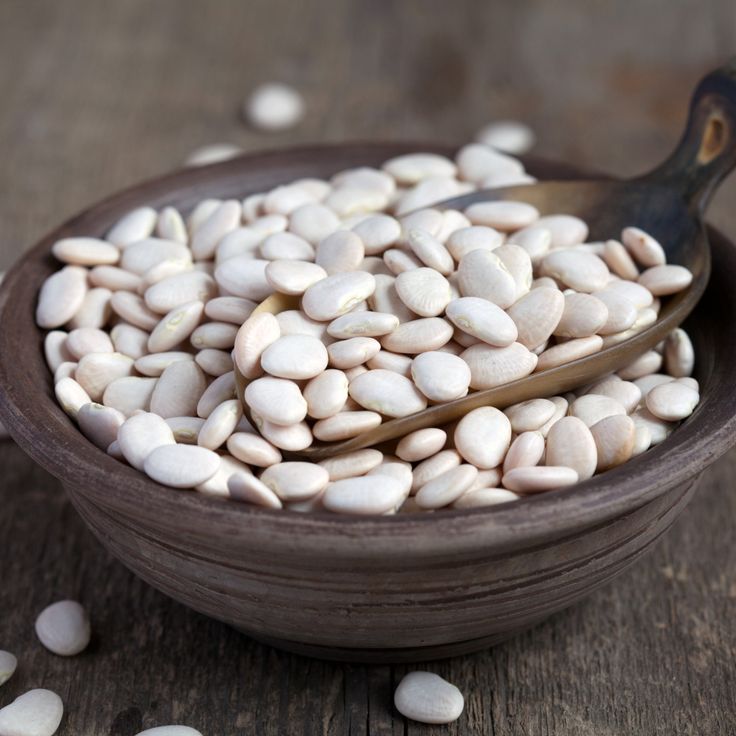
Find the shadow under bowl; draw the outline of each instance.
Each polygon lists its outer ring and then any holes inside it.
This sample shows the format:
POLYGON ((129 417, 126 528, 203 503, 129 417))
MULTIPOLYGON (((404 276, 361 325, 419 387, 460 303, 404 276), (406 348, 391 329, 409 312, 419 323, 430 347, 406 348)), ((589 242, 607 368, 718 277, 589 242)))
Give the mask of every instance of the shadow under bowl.
MULTIPOLYGON (((572 604, 618 575, 649 549, 672 524, 692 496, 701 471, 736 442, 736 393, 733 389, 736 311, 736 247, 712 228, 713 271, 708 291, 687 325, 695 346, 702 401, 694 414, 663 443, 622 466, 570 488, 488 509, 360 518, 275 511, 163 487, 91 445, 57 405, 42 350, 43 332, 35 326, 34 313, 39 286, 57 267, 49 253, 55 240, 72 234, 101 235, 123 214, 137 205, 176 206, 185 212, 205 197, 239 197, 305 176, 328 176, 347 167, 378 164, 392 156, 416 150, 453 151, 447 146, 406 144, 345 144, 250 155, 209 167, 176 172, 142 184, 107 199, 62 225, 24 255, 7 275, 0 292, 0 417, 23 450, 62 482, 83 519, 107 549, 144 580, 180 602, 273 645, 312 656, 360 661, 415 661, 465 653, 491 645, 572 604)), ((526 168, 541 179, 581 177, 583 173, 569 166, 530 158, 526 168)))

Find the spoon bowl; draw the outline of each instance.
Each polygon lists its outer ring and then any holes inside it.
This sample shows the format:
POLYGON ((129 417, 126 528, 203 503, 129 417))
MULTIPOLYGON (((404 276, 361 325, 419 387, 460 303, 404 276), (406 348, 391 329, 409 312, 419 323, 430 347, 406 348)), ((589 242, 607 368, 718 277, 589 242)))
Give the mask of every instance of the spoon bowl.
MULTIPOLYGON (((385 443, 420 429, 445 425, 482 406, 502 408, 530 398, 560 394, 622 368, 659 343, 688 317, 703 294, 710 275, 710 250, 702 218, 715 187, 736 165, 736 60, 703 78, 693 94, 687 128, 675 151, 664 163, 646 175, 629 180, 597 180, 555 181, 478 191, 435 204, 435 208, 463 210, 474 203, 493 201, 521 201, 535 206, 542 215, 565 213, 586 220, 592 241, 616 238, 626 226, 637 226, 656 238, 665 250, 668 263, 686 267, 693 276, 690 287, 664 300, 656 322, 629 338, 590 355, 494 388, 472 392, 461 398, 433 406, 409 416, 387 420, 375 428, 343 441, 315 443, 300 451, 283 452, 285 457, 319 461, 344 453, 385 443)), ((264 300, 255 311, 277 313, 300 306, 298 298, 277 293, 264 300)), ((249 381, 234 366, 238 393, 247 418, 257 427, 243 394, 249 381)))

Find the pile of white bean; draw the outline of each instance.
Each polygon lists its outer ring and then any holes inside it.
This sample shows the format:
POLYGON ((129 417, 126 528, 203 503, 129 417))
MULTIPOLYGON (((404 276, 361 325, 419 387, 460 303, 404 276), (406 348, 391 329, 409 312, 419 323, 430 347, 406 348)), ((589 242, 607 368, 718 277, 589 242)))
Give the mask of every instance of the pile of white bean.
POLYGON ((625 228, 620 242, 590 243, 585 222, 565 214, 541 217, 534 207, 521 202, 477 203, 461 211, 433 209, 431 203, 480 188, 533 181, 518 160, 477 142, 461 149, 455 160, 423 152, 386 161, 382 169, 362 168, 341 172, 329 181, 305 179, 239 200, 204 200, 184 219, 177 209, 141 207, 123 217, 103 238, 73 237, 55 243, 53 253, 65 266, 44 282, 37 307, 37 324, 49 330, 44 347, 60 404, 93 443, 161 483, 273 508, 364 514, 485 506, 577 482, 625 461, 664 439, 699 401, 692 345, 682 329, 619 373, 568 395, 536 399, 501 411, 488 407, 470 412, 454 427, 424 429, 400 440, 392 456, 369 448, 318 463, 283 462, 282 452, 354 436, 390 417, 398 417, 583 356, 633 335, 656 320, 661 297, 687 287, 692 277, 686 269, 666 264, 661 244, 637 227, 625 228), (300 309, 249 316, 259 302, 276 291, 301 297, 300 309), (246 422, 235 392, 233 359, 250 382, 245 396, 259 431, 246 422))

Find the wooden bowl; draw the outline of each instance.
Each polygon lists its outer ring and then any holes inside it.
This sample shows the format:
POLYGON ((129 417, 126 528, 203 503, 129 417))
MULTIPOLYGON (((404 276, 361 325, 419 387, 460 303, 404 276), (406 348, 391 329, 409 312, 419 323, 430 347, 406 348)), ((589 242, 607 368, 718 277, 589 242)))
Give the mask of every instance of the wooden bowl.
MULTIPOLYGON (((736 394, 733 390, 736 311, 736 248, 711 229, 714 265, 710 288, 688 325, 697 349, 697 373, 703 397, 695 413, 662 444, 620 467, 571 488, 489 509, 361 518, 271 511, 160 486, 91 445, 57 405, 42 351, 42 332, 33 323, 37 292, 43 280, 57 267, 48 253, 54 241, 69 234, 101 235, 121 214, 143 203, 159 207, 172 203, 185 211, 204 197, 238 197, 304 176, 327 176, 349 166, 378 164, 388 157, 421 148, 404 144, 378 145, 358 144, 308 148, 247 156, 210 167, 177 172, 140 185, 97 204, 51 233, 13 267, 0 290, 0 418, 28 454, 62 481, 82 517, 105 546, 136 574, 173 598, 278 647, 320 657, 368 661, 410 661, 454 655, 484 648, 570 605, 615 577, 646 552, 672 524, 694 493, 698 475, 736 441, 736 394)), ((568 166, 529 159, 527 168, 540 178, 565 178, 577 173, 568 166)), ((447 154, 448 147, 420 146, 447 154)))

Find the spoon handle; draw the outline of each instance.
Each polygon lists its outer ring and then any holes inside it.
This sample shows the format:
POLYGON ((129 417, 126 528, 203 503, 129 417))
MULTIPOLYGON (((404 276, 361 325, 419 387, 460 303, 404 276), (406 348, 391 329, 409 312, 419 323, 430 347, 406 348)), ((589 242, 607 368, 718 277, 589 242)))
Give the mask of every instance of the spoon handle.
POLYGON ((640 178, 649 182, 674 187, 681 192, 690 209, 702 214, 706 209, 710 199, 720 181, 736 166, 736 56, 722 67, 710 73, 702 79, 693 94, 686 129, 674 152, 657 168, 640 178))

